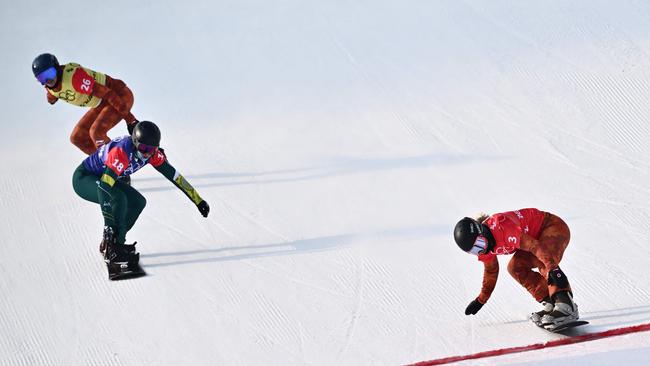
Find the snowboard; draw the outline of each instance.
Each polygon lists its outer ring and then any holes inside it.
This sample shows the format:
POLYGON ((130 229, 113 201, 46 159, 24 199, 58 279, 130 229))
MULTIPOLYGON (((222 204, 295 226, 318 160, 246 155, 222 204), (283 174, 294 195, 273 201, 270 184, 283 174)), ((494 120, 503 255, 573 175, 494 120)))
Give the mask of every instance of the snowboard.
POLYGON ((557 333, 580 326, 585 325, 590 323, 587 321, 581 320, 577 320, 560 326, 552 330, 546 328, 540 323, 535 323, 537 326, 549 332, 556 333, 557 333))
POLYGON ((116 281, 136 278, 141 277, 146 275, 146 273, 138 263, 128 263, 120 262, 114 263, 108 262, 106 263, 107 267, 109 280, 116 281))

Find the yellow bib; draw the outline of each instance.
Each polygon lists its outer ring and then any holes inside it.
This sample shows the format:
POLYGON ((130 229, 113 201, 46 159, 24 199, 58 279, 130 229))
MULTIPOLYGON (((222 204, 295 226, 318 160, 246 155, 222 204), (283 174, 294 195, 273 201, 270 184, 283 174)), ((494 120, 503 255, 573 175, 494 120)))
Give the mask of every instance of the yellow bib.
POLYGON ((101 98, 96 97, 88 94, 92 91, 92 87, 95 82, 105 86, 106 81, 106 75, 83 67, 75 63, 69 63, 63 66, 61 85, 61 90, 57 91, 46 88, 50 94, 71 104, 82 107, 87 107, 92 108, 98 106, 101 102, 101 98), (85 75, 92 77, 93 81, 84 77, 85 75))

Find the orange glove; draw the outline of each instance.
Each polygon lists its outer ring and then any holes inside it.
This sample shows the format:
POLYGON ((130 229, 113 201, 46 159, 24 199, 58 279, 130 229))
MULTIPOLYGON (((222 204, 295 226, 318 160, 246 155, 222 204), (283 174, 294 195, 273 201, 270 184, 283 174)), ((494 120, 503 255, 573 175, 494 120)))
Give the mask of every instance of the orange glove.
POLYGON ((58 100, 59 99, 55 96, 46 91, 47 99, 48 103, 52 105, 56 103, 58 100))

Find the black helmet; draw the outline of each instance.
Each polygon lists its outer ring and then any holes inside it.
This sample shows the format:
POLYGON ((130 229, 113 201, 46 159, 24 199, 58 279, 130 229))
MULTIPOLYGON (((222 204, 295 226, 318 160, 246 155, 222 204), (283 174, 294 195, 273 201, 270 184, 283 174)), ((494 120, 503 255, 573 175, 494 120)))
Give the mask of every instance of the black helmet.
POLYGON ((57 59, 54 55, 47 53, 43 53, 45 54, 41 54, 35 58, 32 64, 32 70, 35 77, 42 73, 44 71, 52 67, 59 68, 59 63, 57 59))
POLYGON ((471 250, 478 236, 483 235, 487 237, 492 237, 487 232, 490 230, 482 224, 471 218, 465 217, 456 224, 454 231, 454 238, 456 243, 462 250, 467 252, 471 250))
POLYGON ((140 144, 146 145, 150 147, 159 147, 160 145, 161 134, 159 128, 153 122, 149 121, 141 121, 136 124, 133 130, 132 137, 132 141, 137 150, 140 144))

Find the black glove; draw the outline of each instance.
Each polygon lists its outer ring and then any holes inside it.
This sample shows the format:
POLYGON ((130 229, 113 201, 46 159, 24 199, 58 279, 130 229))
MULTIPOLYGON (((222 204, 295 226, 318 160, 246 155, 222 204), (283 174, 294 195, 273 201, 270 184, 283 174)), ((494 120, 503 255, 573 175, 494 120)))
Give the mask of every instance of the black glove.
POLYGON ((127 128, 129 135, 132 135, 133 133, 134 128, 138 122, 137 121, 133 123, 127 123, 127 128))
POLYGON ((202 215, 202 216, 207 218, 208 215, 210 210, 208 203, 204 200, 202 200, 197 206, 197 207, 202 215))
POLYGON ((485 304, 481 303, 478 299, 475 299, 468 305, 465 311, 466 316, 467 315, 473 315, 477 313, 482 307, 485 304))

